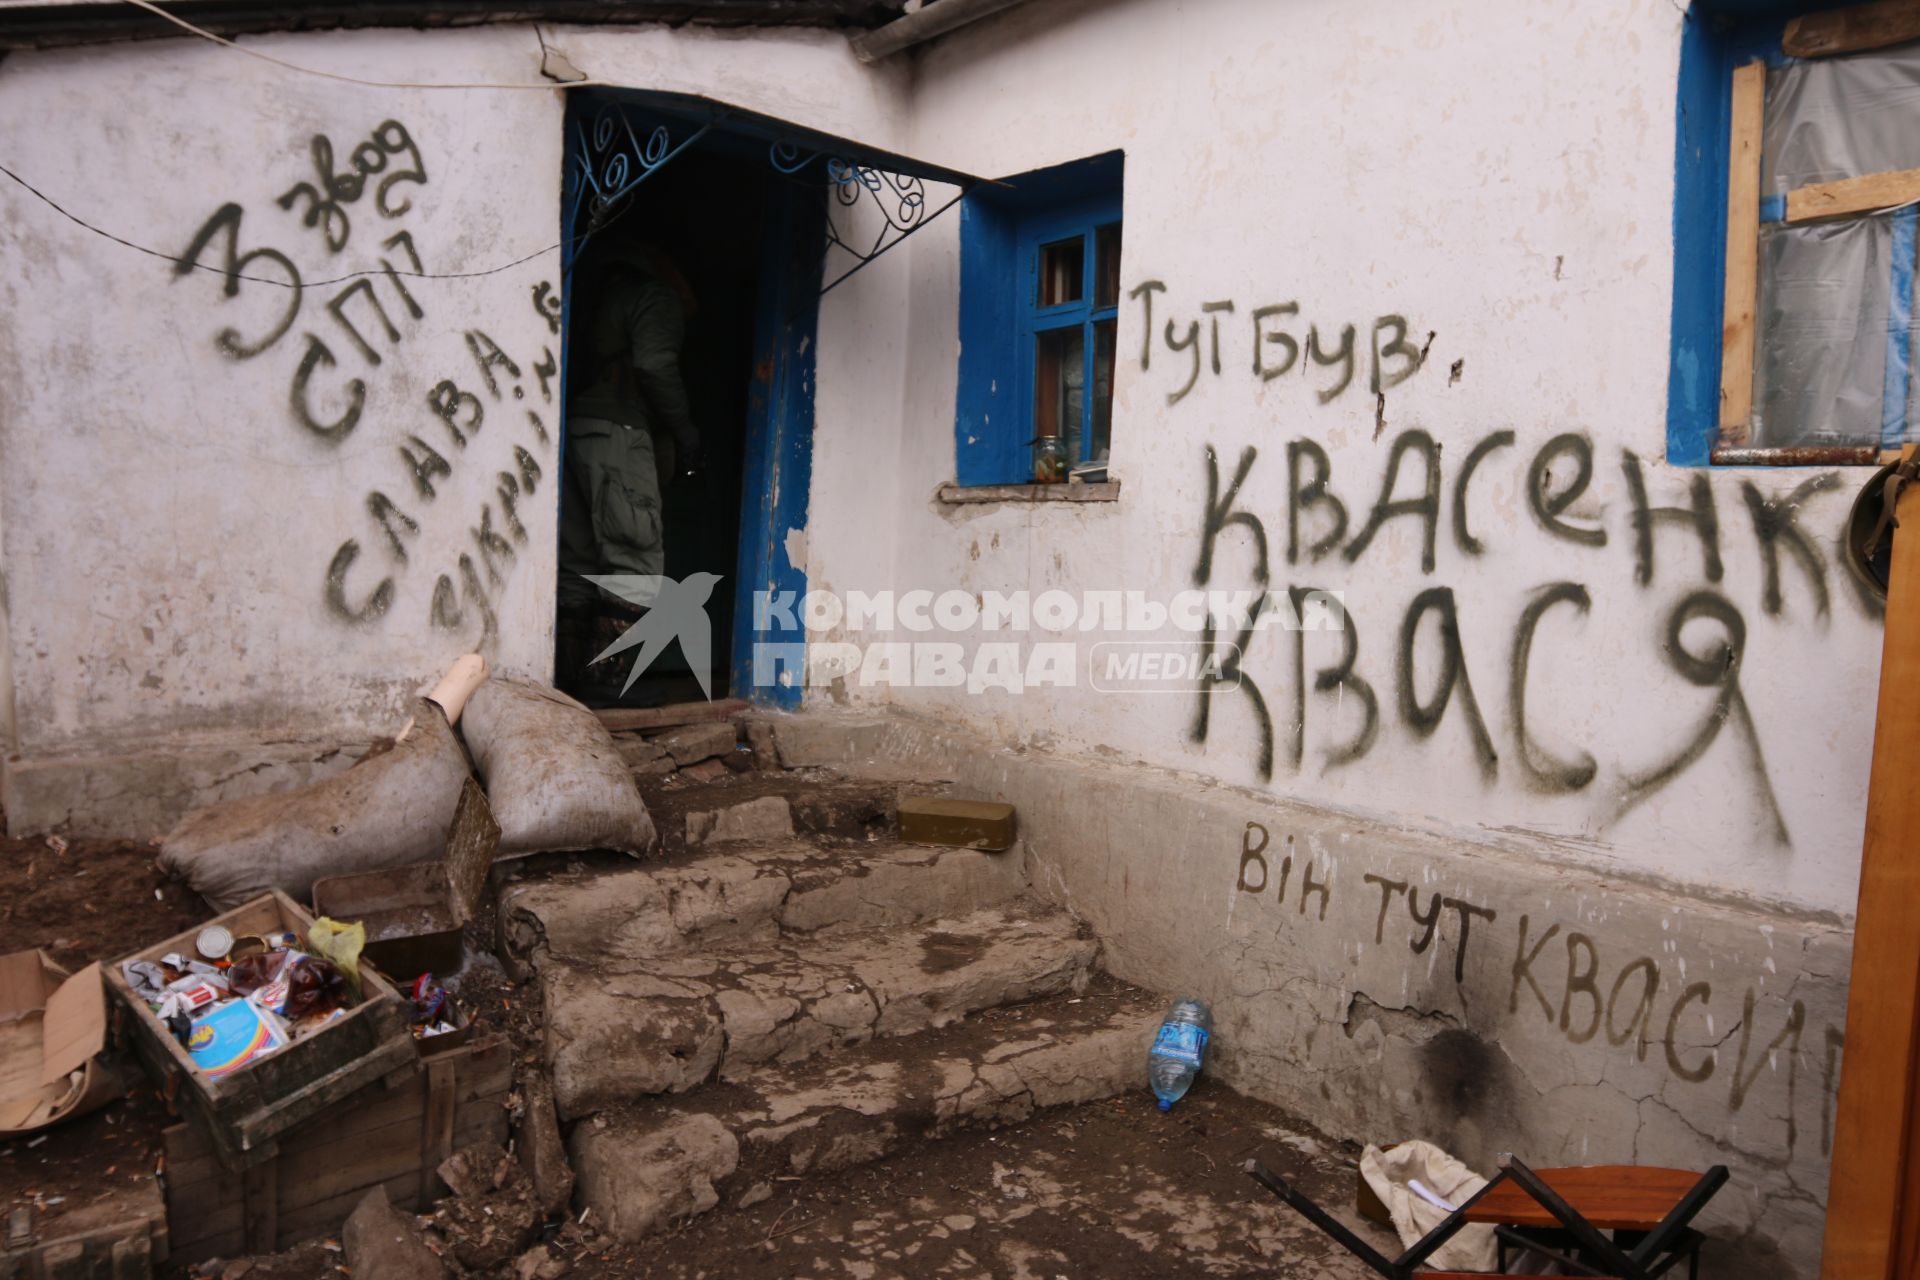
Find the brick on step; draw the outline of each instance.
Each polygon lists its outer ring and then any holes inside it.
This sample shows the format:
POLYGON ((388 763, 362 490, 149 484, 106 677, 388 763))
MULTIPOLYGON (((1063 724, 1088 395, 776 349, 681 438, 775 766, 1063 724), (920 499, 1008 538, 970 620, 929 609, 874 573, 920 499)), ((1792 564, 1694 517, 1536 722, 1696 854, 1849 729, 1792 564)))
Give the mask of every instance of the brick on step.
POLYGON ((680 771, 682 776, 691 781, 702 783, 711 783, 727 776, 728 770, 716 759, 709 759, 684 768, 680 771))
POLYGON ((764 720, 750 719, 744 722, 744 735, 751 752, 755 768, 764 771, 777 771, 783 767, 775 740, 774 726, 764 720))
POLYGON ((617 1239, 632 1241, 719 1204, 715 1183, 736 1171, 740 1144, 721 1122, 709 1116, 691 1116, 636 1141, 616 1141, 612 1130, 585 1123, 575 1129, 573 1149, 585 1200, 596 1210, 600 1228, 617 1239))
POLYGON ((733 750, 736 742, 736 731, 730 720, 717 723, 690 725, 670 730, 649 740, 672 758, 676 766, 683 769, 733 750))
POLYGON ((667 769, 673 768, 667 749, 656 740, 649 740, 637 734, 626 733, 615 735, 613 739, 616 749, 625 763, 631 768, 648 765, 664 759, 668 760, 667 769))
POLYGON ((911 797, 902 800, 898 807, 901 838, 907 842, 999 851, 1011 848, 1017 832, 1013 805, 1002 802, 954 799, 941 797, 911 797))
POLYGON ((750 840, 790 837, 795 833, 791 810, 786 797, 767 795, 722 809, 688 813, 686 819, 687 844, 693 846, 750 840))

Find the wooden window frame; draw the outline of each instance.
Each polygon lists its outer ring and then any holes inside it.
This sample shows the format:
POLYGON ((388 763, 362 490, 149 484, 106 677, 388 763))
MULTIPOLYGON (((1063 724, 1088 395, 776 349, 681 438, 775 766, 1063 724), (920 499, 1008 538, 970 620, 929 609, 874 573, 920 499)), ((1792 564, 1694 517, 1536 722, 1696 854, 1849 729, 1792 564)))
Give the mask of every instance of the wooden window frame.
MULTIPOLYGON (((1760 192, 1767 65, 1757 57, 1732 68, 1729 100, 1719 409, 1710 463, 1737 466, 1883 465, 1900 457, 1898 446, 1877 445, 1758 448, 1751 445, 1759 272, 1759 232, 1763 223, 1760 192)), ((1809 57, 1856 53, 1920 39, 1920 0, 1884 0, 1880 3, 1804 15, 1786 24, 1781 50, 1791 56, 1809 57)), ((1876 173, 1798 187, 1785 194, 1783 223, 1793 225, 1876 212, 1920 200, 1920 168, 1876 173)))

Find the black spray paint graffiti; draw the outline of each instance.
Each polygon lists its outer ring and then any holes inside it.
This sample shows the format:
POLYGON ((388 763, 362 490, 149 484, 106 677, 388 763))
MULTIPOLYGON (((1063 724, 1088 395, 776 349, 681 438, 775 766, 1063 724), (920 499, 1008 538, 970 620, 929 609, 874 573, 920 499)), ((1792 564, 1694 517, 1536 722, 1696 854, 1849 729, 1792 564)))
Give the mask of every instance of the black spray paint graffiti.
MULTIPOLYGON (((351 375, 330 390, 316 385, 318 373, 340 369, 339 357, 320 332, 350 345, 362 365, 375 368, 383 362, 382 350, 399 344, 406 332, 396 324, 390 304, 416 325, 426 313, 401 276, 402 266, 416 275, 425 270, 412 234, 404 228, 381 241, 377 265, 391 298, 384 302, 373 277, 362 276, 346 283, 322 304, 315 328, 303 333, 304 346, 291 374, 288 401, 293 420, 322 440, 338 444, 357 427, 367 407, 365 380, 351 375)), ((332 143, 322 134, 310 142, 318 183, 299 182, 276 202, 285 211, 305 200, 303 225, 320 229, 328 249, 336 254, 346 247, 352 230, 346 207, 360 199, 375 176, 373 208, 385 219, 398 219, 413 209, 411 199, 392 202, 396 184, 424 184, 428 178, 418 147, 403 124, 388 119, 351 153, 349 173, 334 173, 332 143)), ((215 334, 215 347, 234 360, 250 360, 277 346, 301 317, 308 289, 290 256, 271 246, 242 250, 245 211, 239 203, 228 202, 205 221, 174 264, 175 279, 193 275, 217 241, 223 298, 233 300, 245 290, 277 304, 267 310, 277 318, 251 341, 231 325, 215 334)))
MULTIPOLYGON (((487 398, 451 377, 439 379, 412 413, 439 423, 405 428, 398 444, 400 498, 380 488, 365 495, 369 535, 390 564, 370 587, 354 588, 356 570, 364 571, 362 538, 348 536, 333 553, 324 572, 323 600, 334 618, 353 625, 372 624, 392 610, 414 546, 422 535, 421 506, 434 503, 478 438, 490 404, 499 409, 510 395, 524 413, 524 440, 502 440, 492 491, 465 524, 466 549, 434 581, 428 612, 433 625, 451 630, 477 627, 483 649, 498 635, 496 602, 528 533, 521 512, 539 484, 552 438, 538 406, 552 406, 559 363, 550 347, 530 366, 531 388, 518 362, 484 331, 473 327, 461 335, 474 374, 463 376, 487 398)), ((406 281, 427 272, 413 230, 403 227, 379 240, 378 274, 349 280, 316 309, 291 372, 287 407, 294 422, 313 438, 337 447, 369 417, 366 371, 381 367, 419 329, 428 312, 406 281)), ((419 146, 404 124, 387 119, 350 152, 342 172, 330 138, 317 134, 308 145, 314 178, 295 184, 274 203, 320 234, 329 253, 338 254, 349 245, 354 229, 351 207, 362 201, 383 220, 398 220, 414 210, 408 187, 428 183, 427 167, 419 146)), ((251 360, 280 344, 302 315, 308 289, 291 257, 273 247, 245 247, 243 206, 229 202, 204 222, 174 266, 176 279, 193 273, 210 249, 217 249, 224 299, 258 296, 273 303, 265 326, 253 337, 230 325, 214 335, 217 349, 235 360, 251 360)), ((533 309, 553 333, 559 329, 560 298, 550 281, 532 287, 533 309)))
MULTIPOLYGON (((1674 983, 1659 957, 1638 954, 1611 971, 1605 957, 1606 939, 1562 924, 1433 891, 1370 870, 1360 874, 1358 887, 1329 867, 1312 876, 1310 859, 1305 862, 1296 907, 1282 918, 1303 926, 1325 922, 1334 893, 1361 892, 1372 911, 1372 946, 1397 948, 1403 941, 1411 958, 1451 945, 1453 981, 1464 1006, 1475 997, 1504 1004, 1503 1035, 1545 1028, 1577 1047, 1600 1041, 1631 1052, 1636 1062, 1660 1065, 1675 1079, 1699 1087, 1723 1080, 1729 1113, 1740 1114, 1762 1072, 1785 1053, 1784 1138, 1789 1159, 1800 1139, 1798 1105, 1801 1054, 1809 1017, 1803 1000, 1768 1001, 1763 1016, 1760 983, 1721 982, 1720 992, 1743 987, 1737 1023, 1721 1025, 1732 1004, 1717 1005, 1713 981, 1686 982, 1684 963, 1674 983), (1476 960, 1470 982, 1469 956, 1476 960)), ((1264 824, 1249 821, 1241 837, 1235 893, 1286 905, 1295 855, 1269 856, 1272 834, 1264 824)), ((1830 1153, 1832 1115, 1843 1036, 1829 1024, 1821 1035, 1821 1155, 1830 1153)))
MULTIPOLYGON (((1504 687, 1510 751, 1498 748, 1461 637, 1461 604, 1448 586, 1424 587, 1406 605, 1392 654, 1397 722, 1418 740, 1433 737, 1451 717, 1458 722, 1485 780, 1497 779, 1505 755, 1526 785, 1545 793, 1579 792, 1593 784, 1601 767, 1590 749, 1550 750, 1535 735, 1525 693, 1542 623, 1554 610, 1582 618, 1593 608, 1587 586, 1561 580, 1537 588, 1513 620, 1504 687)), ((1423 430, 1405 430, 1390 442, 1376 499, 1358 523, 1334 488, 1331 458, 1319 443, 1302 437, 1286 444, 1285 565, 1298 569, 1332 557, 1357 562, 1392 520, 1414 521, 1419 529, 1421 573, 1435 572, 1445 495, 1450 493, 1452 546, 1466 557, 1484 556, 1487 548, 1471 531, 1469 508, 1473 481, 1495 455, 1516 445, 1513 431, 1496 431, 1475 442, 1448 490, 1438 444, 1423 430)), ((1760 733, 1739 682, 1748 628, 1742 612, 1717 587, 1705 586, 1685 594, 1668 610, 1658 640, 1663 660, 1682 680, 1710 693, 1695 731, 1661 763, 1624 767, 1616 818, 1641 804, 1693 766, 1732 723, 1749 767, 1758 813, 1781 846, 1790 840, 1768 773, 1760 733)), ((1341 651, 1336 661, 1308 672, 1305 632, 1293 632, 1289 761, 1296 770, 1304 766, 1311 700, 1319 697, 1344 724, 1322 756, 1322 768, 1346 766, 1364 757, 1379 738, 1382 700, 1364 674, 1362 637, 1352 617, 1343 613, 1341 651)), ((1655 506, 1638 457, 1623 449, 1620 462, 1630 505, 1627 522, 1636 583, 1647 589, 1660 580, 1661 559, 1689 541, 1698 547, 1700 573, 1710 585, 1724 577, 1719 513, 1705 477, 1692 478, 1685 506, 1655 506)), ((1744 499, 1765 570, 1759 607, 1770 617, 1786 613, 1782 559, 1795 564, 1816 618, 1829 615, 1826 561, 1797 516, 1806 497, 1839 483, 1826 474, 1805 482, 1784 499, 1768 500, 1749 485, 1744 499)), ((1277 551, 1267 537, 1268 519, 1249 509, 1243 496, 1259 452, 1244 448, 1224 485, 1221 458, 1206 450, 1207 491, 1193 581, 1201 587, 1213 582, 1222 545, 1245 543, 1254 587, 1271 588, 1277 551)), ((1592 484, 1596 464, 1590 439, 1570 432, 1548 440, 1524 464, 1528 508, 1544 532, 1575 547, 1606 548, 1610 531, 1570 514, 1592 484)), ((1243 695, 1258 731, 1258 768, 1264 781, 1274 776, 1275 728, 1269 699, 1246 667, 1260 667, 1262 625, 1255 607, 1217 663, 1218 676, 1202 678, 1190 737, 1204 743, 1214 728, 1214 696, 1243 695)), ((1202 642, 1216 653, 1222 640, 1210 616, 1202 642)), ((1307 585, 1289 587, 1297 610, 1307 585)))
MULTIPOLYGON (((552 437, 532 399, 551 405, 558 365, 549 349, 527 371, 483 330, 469 329, 462 336, 485 399, 450 377, 439 380, 424 396, 424 413, 439 422, 440 447, 412 431, 396 449, 413 492, 412 502, 433 503, 440 494, 436 484, 455 476, 457 464, 477 445, 491 405, 497 410, 515 403, 524 413, 524 438, 511 443, 510 463, 494 472, 493 496, 481 502, 476 520, 465 528, 468 547, 459 554, 451 572, 442 572, 434 579, 428 617, 435 627, 452 631, 478 627, 480 648, 486 649, 498 636, 497 601, 529 536, 521 512, 543 479, 543 466, 533 450, 548 451, 552 437), (526 374, 534 375, 531 395, 526 374)), ((327 607, 344 622, 365 623, 385 613, 393 601, 396 575, 408 565, 407 541, 418 532, 419 524, 384 493, 370 493, 367 506, 387 545, 395 567, 356 606, 349 598, 346 577, 360 551, 357 540, 347 539, 336 554, 327 578, 327 607)))
MULTIPOLYGON (((1167 319, 1159 336, 1168 351, 1183 358, 1172 362, 1185 379, 1165 396, 1169 407, 1186 398, 1198 385, 1204 365, 1215 378, 1223 373, 1223 327, 1230 347, 1237 342, 1231 335, 1236 328, 1249 339, 1251 373, 1263 385, 1294 372, 1323 384, 1315 387, 1318 403, 1327 404, 1352 387, 1364 359, 1368 373, 1368 392, 1376 398, 1415 375, 1423 367, 1433 333, 1418 347, 1409 340, 1410 327, 1406 317, 1389 313, 1371 321, 1367 355, 1360 354, 1357 326, 1343 323, 1331 339, 1317 323, 1309 323, 1303 336, 1292 327, 1301 310, 1298 301, 1257 305, 1242 313, 1232 299, 1205 301, 1198 307, 1205 319, 1206 334, 1203 340, 1201 319, 1188 320, 1183 333, 1174 319, 1167 319), (1333 371, 1316 378, 1315 370, 1333 371), (1238 323, 1230 317, 1245 315, 1238 323)), ((1142 341, 1140 368, 1150 372, 1155 344, 1155 297, 1168 289, 1162 280, 1146 280, 1129 291, 1129 298, 1140 303, 1142 341)))

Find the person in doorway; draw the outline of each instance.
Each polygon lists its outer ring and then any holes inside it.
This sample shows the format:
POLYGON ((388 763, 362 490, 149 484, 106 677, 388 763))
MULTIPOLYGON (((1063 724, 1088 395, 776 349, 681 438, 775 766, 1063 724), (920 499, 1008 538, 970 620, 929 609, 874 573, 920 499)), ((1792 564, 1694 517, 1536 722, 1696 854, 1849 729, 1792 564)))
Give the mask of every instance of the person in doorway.
POLYGON ((593 657, 636 616, 635 604, 588 582, 584 575, 659 575, 665 572, 665 532, 662 526, 662 488, 680 465, 697 466, 700 444, 680 366, 687 324, 696 306, 693 292, 670 258, 652 245, 614 245, 581 264, 588 273, 581 317, 574 330, 576 387, 569 396, 560 546, 558 655, 561 681, 581 688, 597 684, 587 668, 593 657))

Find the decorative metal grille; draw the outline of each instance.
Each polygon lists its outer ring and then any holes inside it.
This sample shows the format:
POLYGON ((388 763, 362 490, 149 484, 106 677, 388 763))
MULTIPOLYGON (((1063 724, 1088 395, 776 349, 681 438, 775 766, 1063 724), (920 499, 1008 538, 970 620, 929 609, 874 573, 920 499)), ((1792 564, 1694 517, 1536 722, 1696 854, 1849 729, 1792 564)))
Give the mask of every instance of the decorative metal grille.
POLYGON ((578 125, 578 141, 566 173, 566 195, 575 253, 604 225, 616 206, 638 186, 713 129, 713 120, 701 124, 676 144, 668 125, 660 122, 639 130, 620 103, 607 103, 595 115, 590 133, 584 124, 578 125), (583 211, 587 220, 583 226, 580 220, 583 211))
POLYGON ((817 152, 805 152, 791 142, 779 141, 770 145, 769 161, 776 170, 791 177, 799 177, 818 160, 833 204, 848 213, 836 218, 834 208, 828 208, 826 234, 828 250, 837 247, 855 259, 854 265, 821 288, 822 295, 955 205, 964 194, 964 188, 943 205, 929 211, 925 180, 817 152), (854 210, 864 201, 879 214, 879 222, 871 237, 853 232, 854 210))

